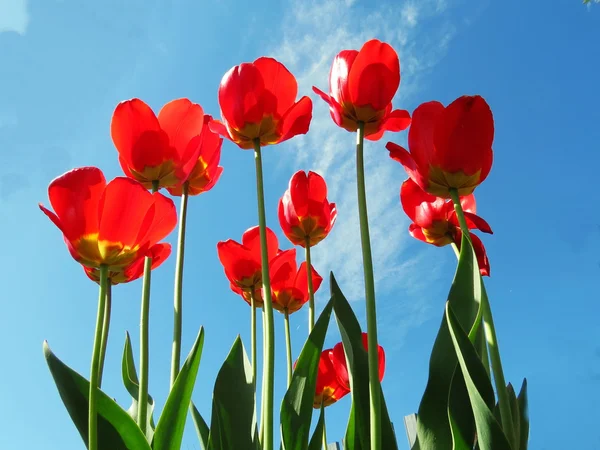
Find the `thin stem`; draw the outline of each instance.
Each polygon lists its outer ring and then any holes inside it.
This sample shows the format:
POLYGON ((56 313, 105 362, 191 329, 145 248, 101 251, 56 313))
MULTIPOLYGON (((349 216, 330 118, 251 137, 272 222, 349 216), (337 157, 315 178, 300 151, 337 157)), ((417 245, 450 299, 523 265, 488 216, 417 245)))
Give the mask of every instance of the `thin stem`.
POLYGON ((108 273, 108 267, 104 265, 100 265, 100 279, 99 296, 97 316, 93 350, 90 374, 89 397, 88 424, 88 450, 98 450, 97 414, 97 399, 99 383, 99 372, 103 322, 105 314, 106 296, 108 273))
POLYGON ((306 237, 305 252, 306 260, 308 276, 309 307, 309 335, 312 330, 314 326, 315 318, 314 290, 313 283, 312 275, 311 254, 310 238, 308 236, 306 237))
POLYGON ((102 329, 102 337, 100 355, 100 359, 98 373, 98 387, 100 388, 102 384, 102 380, 104 367, 109 329, 110 325, 112 297, 111 293, 112 289, 111 288, 112 284, 110 279, 107 279, 106 293, 106 297, 102 329))
POLYGON ((251 352, 252 367, 253 373, 252 377, 255 393, 256 391, 257 364, 257 356, 256 333, 256 308, 255 295, 253 291, 250 292, 251 304, 251 352))
MULTIPOLYGON (((323 433, 322 437, 323 441, 323 446, 324 450, 327 450, 328 446, 327 441, 326 424, 325 419, 325 410, 323 410, 323 433)), ((323 405, 322 408, 324 408, 323 405)))
MULTIPOLYGON (((513 428, 512 416, 510 408, 510 404, 498 346, 496 333, 488 297, 485 288, 482 277, 481 279, 482 298, 481 301, 482 313, 485 336, 489 350, 493 376, 495 382, 502 424, 504 430, 514 446, 516 439, 513 428)), ((457 189, 450 189, 450 193, 461 229, 462 234, 470 238, 469 231, 461 204, 459 195, 457 189)))
MULTIPOLYGON (((260 445, 261 450, 262 448, 262 444, 264 440, 264 406, 265 390, 265 386, 263 382, 261 389, 261 401, 260 422, 259 439, 260 445)), ((266 345, 265 322, 265 312, 263 307, 262 312, 262 318, 263 330, 262 337, 263 349, 262 353, 263 357, 263 362, 266 352, 266 345)))
POLYGON ((188 195, 188 182, 185 182, 182 187, 180 210, 179 227, 177 246, 177 255, 175 273, 174 300, 173 337, 172 346, 171 371, 170 382, 171 389, 174 384, 180 369, 181 347, 182 325, 182 294, 183 278, 184 256, 187 211, 188 195))
POLYGON ((289 313, 286 307, 284 311, 284 317, 286 340, 287 367, 287 386, 289 387, 291 383, 292 377, 292 359, 291 338, 289 318, 289 313))
MULTIPOLYGON (((149 361, 149 320, 150 298, 151 274, 152 258, 145 256, 140 319, 140 372, 138 398, 138 409, 137 422, 143 434, 146 435, 147 421, 149 361)), ((152 181, 152 193, 157 192, 159 187, 158 181, 152 181)))
POLYGON ((262 281, 264 290, 264 301, 263 306, 265 314, 265 320, 264 327, 266 334, 266 353, 264 357, 263 382, 264 392, 264 411, 265 415, 264 420, 264 433, 263 450, 273 450, 273 419, 274 375, 274 324, 268 261, 268 252, 266 236, 266 217, 264 201, 264 194, 262 164, 260 140, 254 139, 256 174, 258 213, 261 248, 262 281))
POLYGON ((363 149, 364 139, 364 123, 359 122, 357 133, 356 156, 358 203, 364 275, 368 341, 368 361, 369 375, 370 409, 371 450, 381 450, 381 426, 380 409, 381 391, 378 366, 378 351, 377 328, 375 292, 372 258, 369 231, 365 181, 363 149))

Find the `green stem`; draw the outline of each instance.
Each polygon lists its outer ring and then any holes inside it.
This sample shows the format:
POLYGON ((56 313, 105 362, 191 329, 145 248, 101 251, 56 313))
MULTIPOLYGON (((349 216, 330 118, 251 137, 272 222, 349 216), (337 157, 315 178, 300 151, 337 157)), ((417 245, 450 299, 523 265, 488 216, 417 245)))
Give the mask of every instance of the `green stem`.
POLYGON ((260 140, 254 139, 257 193, 258 213, 261 248, 262 281, 264 290, 264 302, 263 306, 265 314, 265 322, 264 326, 266 334, 266 353, 264 357, 263 382, 264 392, 264 411, 265 415, 264 420, 264 433, 263 450, 273 450, 273 419, 274 375, 274 323, 270 281, 269 277, 268 252, 266 236, 266 217, 264 201, 264 194, 262 164, 260 140))
POLYGON ((179 229, 177 245, 177 255, 175 273, 174 300, 174 314, 173 331, 172 352, 171 367, 170 386, 172 389, 180 369, 181 348, 182 326, 182 294, 183 278, 184 256, 187 211, 188 195, 188 182, 185 182, 182 187, 182 191, 180 208, 179 229))
POLYGON ((315 318, 315 313, 314 290, 312 276, 311 251, 310 241, 310 237, 307 236, 306 239, 305 249, 305 253, 307 268, 309 300, 309 335, 312 330, 314 326, 315 318))
POLYGON ((106 294, 106 298, 103 321, 102 330, 102 337, 100 355, 100 359, 98 373, 98 387, 100 388, 102 384, 102 380, 106 353, 107 343, 109 331, 111 314, 111 303, 112 305, 111 293, 112 289, 111 288, 112 284, 110 279, 107 279, 106 294))
MULTIPOLYGON (((513 445, 515 445, 516 439, 513 428, 513 424, 509 398, 502 366, 495 328, 488 298, 482 278, 480 278, 481 282, 482 294, 481 304, 484 330, 489 350, 493 376, 495 382, 502 424, 504 430, 513 445)), ((463 235, 471 239, 457 189, 450 189, 450 193, 461 229, 463 235)))
MULTIPOLYGON (((264 440, 264 409, 265 387, 263 382, 261 389, 261 400, 260 423, 260 427, 259 436, 260 448, 263 449, 262 444, 264 440)), ((265 321, 265 312, 263 307, 262 311, 262 315, 263 331, 262 335, 263 347, 262 355, 264 361, 264 356, 266 353, 266 346, 265 321)))
POLYGON ((103 322, 105 314, 106 297, 108 273, 108 267, 104 265, 100 265, 100 277, 99 298, 93 350, 90 374, 89 397, 88 424, 88 450, 98 450, 97 413, 97 399, 99 383, 99 372, 103 326, 103 322))
POLYGON ((363 149, 364 139, 364 123, 359 122, 357 133, 356 156, 358 203, 364 274, 368 341, 368 359, 370 402, 370 410, 371 450, 382 450, 380 409, 381 391, 378 366, 378 352, 377 329, 376 309, 374 279, 367 210, 363 149))
MULTIPOLYGON (((137 423, 145 437, 146 434, 147 420, 149 369, 149 320, 150 296, 152 258, 145 256, 141 306, 140 323, 140 372, 138 398, 138 408, 137 423)), ((158 181, 152 181, 152 193, 157 192, 159 187, 158 181)))
POLYGON ((253 373, 252 377, 255 393, 256 391, 257 364, 257 356, 256 333, 256 308, 255 295, 252 290, 250 294, 251 302, 251 352, 252 367, 253 373))
POLYGON ((287 386, 289 387, 291 383, 292 377, 292 359, 291 338, 289 318, 289 313, 286 307, 284 311, 284 317, 286 340, 287 367, 287 386))
POLYGON ((328 446, 327 441, 326 424, 325 417, 325 411, 323 406, 321 406, 323 409, 323 433, 322 437, 323 441, 323 446, 324 450, 327 450, 328 446))

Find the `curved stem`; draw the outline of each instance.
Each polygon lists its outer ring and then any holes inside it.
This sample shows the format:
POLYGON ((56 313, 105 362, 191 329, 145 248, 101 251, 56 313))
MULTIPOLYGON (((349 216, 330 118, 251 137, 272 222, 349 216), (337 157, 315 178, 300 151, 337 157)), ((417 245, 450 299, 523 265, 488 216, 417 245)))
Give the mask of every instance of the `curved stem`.
POLYGON ((289 313, 286 307, 284 314, 285 329, 286 339, 286 343, 287 365, 287 386, 289 387, 291 383, 292 377, 292 359, 291 338, 289 318, 289 313))
POLYGON ((251 304, 251 357, 253 374, 252 377, 255 393, 256 391, 257 362, 256 327, 256 308, 255 295, 253 291, 250 292, 251 304))
POLYGON ((171 365, 170 386, 172 389, 180 369, 181 347, 182 325, 182 292, 183 278, 184 256, 187 211, 188 195, 188 182, 185 182, 182 187, 182 191, 180 208, 179 229, 177 245, 177 255, 175 273, 174 300, 174 314, 173 331, 172 352, 171 365))
POLYGON ((106 288, 106 296, 102 329, 102 336, 101 345, 99 366, 98 373, 98 387, 100 388, 102 384, 102 380, 106 353, 107 343, 109 331, 111 314, 111 308, 112 300, 111 298, 112 284, 110 279, 107 279, 106 288))
POLYGON ((305 253, 307 268, 309 300, 309 335, 312 330, 314 326, 315 318, 315 313, 314 290, 312 276, 311 254, 310 237, 307 236, 306 239, 305 249, 305 253))
MULTIPOLYGON (((514 433, 512 417, 506 383, 503 371, 494 323, 488 298, 482 278, 480 278, 481 282, 482 296, 481 302, 483 323, 485 336, 489 350, 493 376, 495 382, 502 424, 503 429, 513 445, 515 445, 516 437, 514 433)), ((461 229, 462 234, 470 238, 469 231, 461 204, 459 195, 457 189, 450 189, 450 193, 461 229)))
POLYGON ((97 397, 99 384, 99 372, 103 323, 105 314, 106 296, 108 273, 108 267, 104 265, 100 265, 100 277, 99 298, 93 350, 90 374, 89 397, 88 424, 88 450, 98 450, 97 413, 97 397))
POLYGON ((266 222, 261 151, 260 140, 256 139, 254 141, 257 191, 258 214, 261 249, 262 280, 264 291, 264 302, 263 304, 265 321, 264 326, 266 337, 266 353, 264 356, 263 383, 264 391, 264 433, 263 450, 273 450, 273 419, 274 375, 274 327, 273 312, 269 274, 269 267, 268 252, 266 236, 266 222))
MULTIPOLYGON (((149 361, 149 320, 150 296, 152 258, 145 256, 140 319, 140 372, 138 398, 138 408, 137 423, 145 437, 146 434, 147 424, 148 391, 149 361)), ((158 181, 152 181, 152 193, 157 192, 159 187, 158 181)))
POLYGON ((370 402, 370 435, 371 450, 381 450, 381 424, 380 409, 381 391, 378 366, 378 343, 374 279, 367 210, 363 149, 364 141, 364 123, 359 122, 357 133, 356 156, 358 203, 364 275, 368 341, 368 359, 370 402))

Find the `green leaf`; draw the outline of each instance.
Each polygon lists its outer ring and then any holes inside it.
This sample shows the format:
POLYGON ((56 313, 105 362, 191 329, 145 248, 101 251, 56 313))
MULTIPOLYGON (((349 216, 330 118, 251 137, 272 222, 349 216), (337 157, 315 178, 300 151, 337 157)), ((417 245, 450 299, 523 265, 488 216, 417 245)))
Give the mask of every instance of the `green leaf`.
POLYGON ((524 379, 522 385, 520 392, 518 396, 519 413, 520 427, 520 432, 519 441, 520 445, 518 450, 527 450, 528 446, 529 434, 529 414, 528 409, 527 386, 527 379, 524 379))
POLYGON ((212 450, 249 450, 258 449, 258 436, 256 424, 255 401, 255 391, 251 365, 247 357, 241 340, 238 336, 217 376, 213 393, 212 414, 208 447, 212 450))
MULTIPOLYGON (((509 400, 510 407, 512 420, 513 424, 512 425, 515 438, 511 439, 512 444, 519 444, 520 436, 520 416, 518 400, 512 384, 509 382, 507 385, 507 392, 509 400)), ((498 423, 502 423, 501 419, 498 423)), ((519 450, 518 448, 514 450, 519 450)))
MULTIPOLYGON (((430 357, 428 381, 419 408, 417 418, 417 440, 412 450, 444 450, 453 448, 453 442, 449 411, 451 411, 455 422, 452 426, 461 428, 464 440, 476 433, 471 411, 463 406, 468 399, 466 390, 455 373, 457 366, 456 354, 445 317, 443 317, 430 357)), ((481 313, 480 309, 482 290, 481 278, 472 246, 470 240, 463 234, 461 244, 461 250, 455 276, 448 297, 448 302, 462 328, 470 331, 475 339, 481 313)))
POLYGON ((154 434, 153 447, 154 450, 180 450, 184 430, 188 411, 200 363, 204 338, 204 332, 201 326, 194 344, 175 381, 170 392, 160 417, 154 434))
POLYGON ((191 402, 190 406, 192 417, 197 433, 199 440, 201 445, 204 450, 208 450, 208 442, 210 430, 206 422, 205 422, 197 408, 195 406, 193 402, 191 402))
POLYGON ((446 319, 459 364, 467 390, 476 425, 479 448, 487 450, 512 450, 508 440, 492 411, 495 403, 493 388, 482 363, 473 344, 461 326, 448 301, 446 307, 446 319))
POLYGON ((321 406, 319 417, 318 421, 311 439, 307 450, 322 450, 323 446, 323 439, 324 421, 325 415, 324 410, 324 406, 321 406))
MULTIPOLYGON (((126 332, 126 337, 122 360, 122 376, 123 382, 132 399, 132 403, 127 412, 131 418, 135 421, 137 420, 138 412, 138 406, 139 384, 130 338, 128 332, 126 332)), ((148 413, 146 431, 146 437, 148 442, 152 442, 155 426, 153 415, 154 409, 154 399, 148 394, 148 413)))
POLYGON ((332 311, 333 303, 332 298, 324 308, 303 347, 293 373, 291 382, 282 402, 280 415, 282 442, 284 450, 306 450, 309 441, 310 429, 316 385, 316 381, 319 362, 332 311))
MULTIPOLYGON (((130 449, 143 450, 151 450, 149 445, 138 426, 120 406, 103 392, 99 389, 97 406, 98 412, 98 450, 126 450, 130 449)), ((52 353, 47 343, 44 342, 43 349, 46 360, 59 392, 61 398, 69 414, 87 447, 88 442, 88 413, 89 383, 86 379, 66 365, 52 353)))
MULTIPOLYGON (((362 331, 359 323, 350 305, 340 289, 332 273, 330 283, 336 318, 341 335, 347 361, 351 388, 352 404, 351 411, 345 438, 345 450, 368 450, 370 446, 370 406, 368 356, 362 341, 362 331)), ((389 450, 398 449, 394 431, 389 416, 383 393, 381 390, 381 426, 382 448, 389 450)))

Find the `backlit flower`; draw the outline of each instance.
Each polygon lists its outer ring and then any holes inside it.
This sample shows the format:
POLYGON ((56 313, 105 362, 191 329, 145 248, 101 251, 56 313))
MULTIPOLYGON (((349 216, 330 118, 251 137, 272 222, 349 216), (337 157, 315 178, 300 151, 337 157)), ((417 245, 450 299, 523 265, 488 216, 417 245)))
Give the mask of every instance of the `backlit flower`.
POLYGON ((332 361, 333 357, 333 349, 327 349, 322 352, 320 358, 318 368, 314 401, 313 402, 313 408, 318 409, 323 405, 324 407, 329 406, 342 398, 350 392, 350 388, 340 383, 340 378, 332 361))
MULTIPOLYGON (((334 346, 331 355, 332 364, 341 386, 350 390, 351 386, 350 385, 349 376, 343 344, 340 342, 334 346)), ((378 368, 379 380, 382 381, 385 373, 385 352, 382 346, 378 345, 378 368)), ((362 341, 366 351, 368 348, 368 340, 367 333, 362 333, 362 341)))

